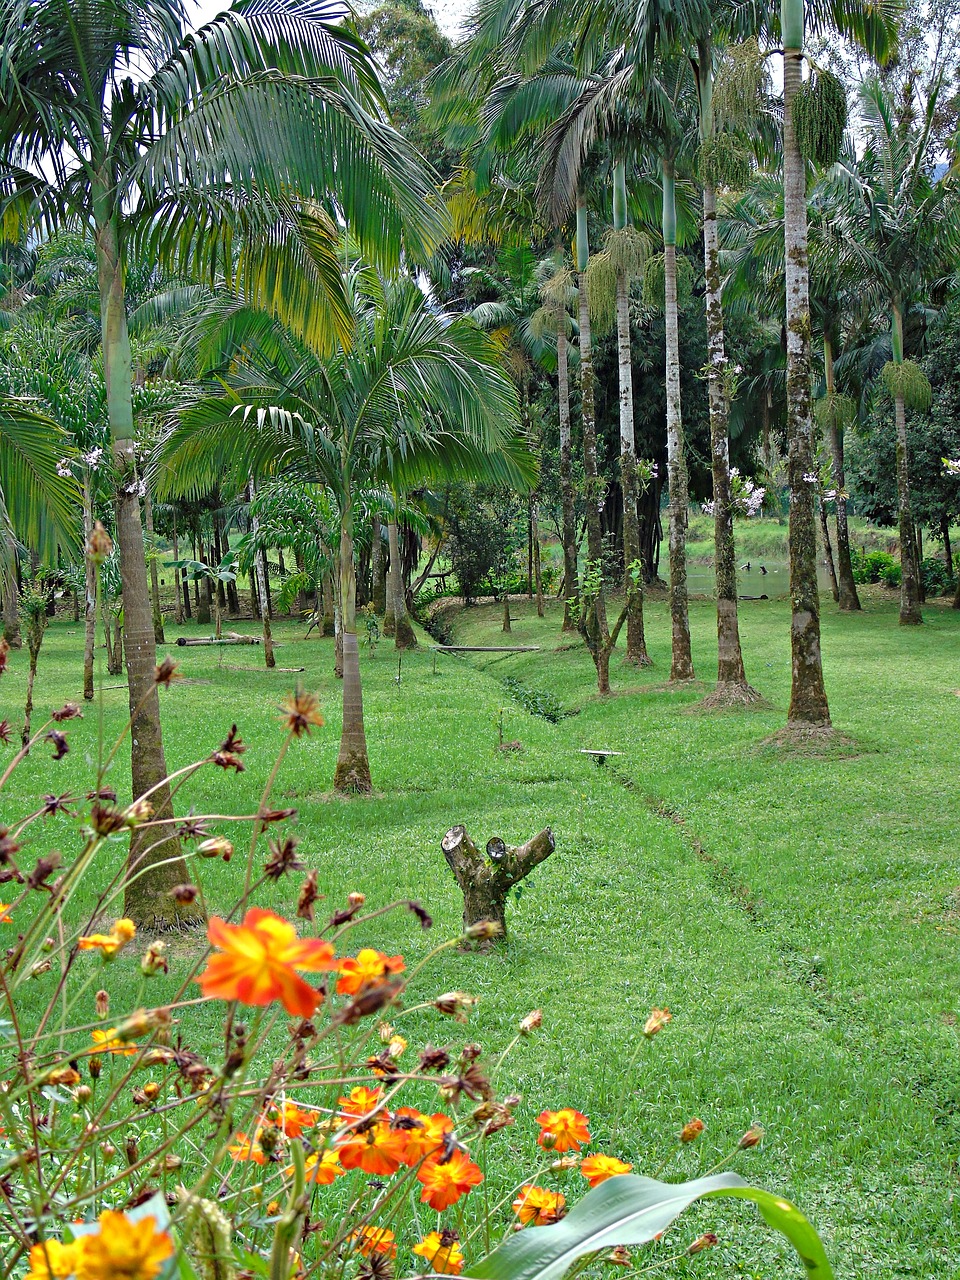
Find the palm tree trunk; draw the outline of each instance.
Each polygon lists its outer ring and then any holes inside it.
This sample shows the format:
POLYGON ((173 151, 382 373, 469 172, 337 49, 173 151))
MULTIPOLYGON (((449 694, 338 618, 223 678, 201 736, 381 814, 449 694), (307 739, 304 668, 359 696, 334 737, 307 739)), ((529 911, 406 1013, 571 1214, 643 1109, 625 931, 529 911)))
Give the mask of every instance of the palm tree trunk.
POLYGON ((386 558, 383 547, 382 526, 378 517, 374 516, 372 522, 371 561, 372 575, 372 597, 376 616, 381 619, 387 614, 387 585, 386 558))
MULTIPOLYGON (((835 495, 837 546, 837 600, 841 611, 859 611, 861 606, 853 573, 849 536, 845 473, 843 434, 842 427, 831 417, 826 431, 827 443, 831 458, 835 495)), ((830 396, 835 392, 835 373, 832 341, 826 334, 823 339, 826 392, 830 396)))
MULTIPOLYGON (((254 549, 253 561, 258 597, 262 600, 266 595, 264 568, 264 556, 262 548, 258 547, 259 516, 251 515, 251 530, 253 535, 254 549)), ((271 623, 267 610, 261 612, 263 635, 263 646, 266 668, 274 668, 276 664, 272 641, 271 623)), ((255 497, 255 484, 251 475, 248 486, 249 498, 251 505, 255 497)))
POLYGON ((949 577, 953 577, 953 558, 950 537, 950 529, 949 520, 946 516, 942 516, 940 520, 940 530, 944 548, 944 555, 946 571, 949 577))
POLYGON ((815 482, 811 479, 815 471, 811 409, 811 333, 807 239, 806 171, 793 128, 792 105, 802 80, 803 18, 804 0, 782 0, 782 24, 784 47, 784 224, 786 277, 788 474, 790 487, 789 546, 790 561, 792 685, 787 727, 791 729, 830 728, 830 717, 823 677, 820 632, 820 617, 816 554, 815 482))
POLYGON ((609 674, 610 647, 603 577, 602 536, 600 517, 600 506, 603 495, 603 480, 598 474, 594 387, 595 379, 592 356, 591 332, 586 274, 589 257, 587 234, 586 204, 582 197, 577 198, 577 250, 579 281, 578 295, 581 395, 587 540, 590 569, 596 581, 589 600, 584 599, 579 627, 594 660, 597 672, 598 692, 602 695, 610 693, 609 674))
POLYGON ((629 303, 629 285, 626 277, 622 272, 617 275, 616 292, 620 438, 621 448, 620 466, 623 504, 624 592, 627 609, 627 636, 625 660, 638 667, 651 665, 645 642, 643 608, 643 578, 640 554, 640 537, 638 513, 639 496, 635 439, 629 303))
POLYGON ((675 183, 673 161, 665 159, 662 167, 666 359, 665 364, 669 506, 670 605, 672 628, 672 656, 670 678, 673 682, 694 679, 689 623, 686 577, 686 540, 688 489, 681 408, 679 338, 677 296, 675 183))
MULTIPOLYGON (((182 571, 179 567, 174 572, 174 615, 175 623, 178 627, 182 625, 184 620, 184 601, 182 589, 182 571)), ((174 562, 179 561, 179 544, 175 509, 172 521, 172 545, 174 562)), ((189 595, 187 595, 186 602, 189 607, 189 595)))
POLYGON ((394 494, 394 509, 388 521, 389 558, 387 616, 393 615, 393 632, 396 648, 402 650, 417 648, 417 641, 407 608, 401 570, 398 524, 396 510, 397 498, 394 494))
POLYGON ((562 520, 562 545, 564 565, 563 597, 564 601, 563 632, 576 630, 574 615, 579 606, 579 584, 576 524, 573 481, 568 356, 568 345, 565 327, 566 315, 563 315, 557 336, 558 386, 560 434, 560 457, 559 462, 562 520))
POLYGON ((825 559, 831 583, 831 593, 835 602, 839 603, 839 588, 825 504, 821 496, 818 505, 822 539, 825 559))
MULTIPOLYGON (((156 644, 165 643, 162 615, 160 603, 158 570, 155 557, 151 555, 149 567, 151 607, 154 635, 156 644)), ((144 482, 143 488, 144 504, 144 519, 146 530, 152 537, 155 531, 153 517, 152 500, 148 483, 144 482)))
POLYGON ((530 506, 530 522, 532 545, 533 571, 537 616, 542 619, 545 615, 540 540, 537 510, 535 499, 531 497, 530 506))
POLYGON ((354 559, 352 495, 346 484, 341 509, 340 565, 341 631, 343 642, 343 715, 341 740, 334 778, 334 788, 340 792, 371 794, 372 786, 364 726, 362 695, 356 622, 356 576, 354 559))
POLYGON ((19 593, 17 577, 17 557, 16 546, 12 536, 8 533, 4 538, 4 550, 5 570, 2 590, 3 638, 12 649, 22 648, 19 613, 19 593))
MULTIPOLYGON (((200 913, 195 904, 183 906, 174 899, 170 890, 190 879, 175 830, 162 737, 158 691, 155 679, 156 650, 147 575, 135 463, 130 344, 125 309, 123 273, 115 216, 99 218, 96 239, 101 310, 102 342, 108 413, 119 480, 116 507, 116 530, 120 556, 130 716, 132 794, 136 799, 150 790, 156 825, 132 830, 124 895, 124 914, 142 926, 165 928, 186 917, 196 918, 200 913)), ((105 185, 98 190, 99 201, 110 201, 105 185)))
MULTIPOLYGON (((94 679, 96 628, 96 567, 92 558, 88 555, 84 561, 85 581, 85 604, 84 621, 85 625, 83 667, 83 698, 87 701, 94 699, 94 679)), ((93 512, 92 483, 89 470, 85 467, 83 482, 83 521, 85 546, 87 544, 93 529, 93 512)))
MULTIPOLYGON (((922 623, 921 599, 917 535, 912 513, 909 472, 909 459, 904 396, 899 392, 894 398, 896 437, 896 470, 901 567, 901 583, 899 625, 918 625, 922 623)), ((891 340, 893 360, 898 364, 903 363, 903 316, 898 300, 894 298, 892 306, 891 340)))

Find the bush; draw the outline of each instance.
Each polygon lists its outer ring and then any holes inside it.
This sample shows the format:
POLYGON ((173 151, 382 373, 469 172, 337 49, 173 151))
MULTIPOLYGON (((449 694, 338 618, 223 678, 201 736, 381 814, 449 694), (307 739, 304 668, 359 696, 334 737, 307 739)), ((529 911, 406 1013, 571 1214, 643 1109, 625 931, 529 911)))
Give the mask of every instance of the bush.
POLYGON ((541 717, 551 723, 555 723, 575 713, 566 709, 562 704, 551 692, 532 688, 511 677, 504 677, 503 683, 509 694, 530 713, 541 717))
POLYGON ((857 583, 884 583, 889 586, 898 586, 900 581, 900 562, 888 552, 877 550, 865 551, 861 548, 851 547, 851 556, 854 578, 857 583))
POLYGON ((927 557, 922 560, 920 566, 921 579, 924 591, 929 596, 953 594, 956 590, 957 577, 948 573, 946 565, 943 561, 935 557, 927 557))

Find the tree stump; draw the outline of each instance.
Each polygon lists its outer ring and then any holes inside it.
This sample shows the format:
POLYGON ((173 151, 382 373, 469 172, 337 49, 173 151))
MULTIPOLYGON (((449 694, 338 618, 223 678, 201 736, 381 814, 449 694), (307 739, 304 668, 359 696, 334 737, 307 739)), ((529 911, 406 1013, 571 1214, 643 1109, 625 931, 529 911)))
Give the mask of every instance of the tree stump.
POLYGON ((511 888, 528 874, 555 850, 555 838, 548 826, 521 846, 509 846, 498 836, 491 837, 484 853, 476 846, 463 825, 457 825, 448 830, 441 843, 443 853, 464 896, 464 928, 485 920, 500 926, 500 936, 506 936, 506 899, 511 888))

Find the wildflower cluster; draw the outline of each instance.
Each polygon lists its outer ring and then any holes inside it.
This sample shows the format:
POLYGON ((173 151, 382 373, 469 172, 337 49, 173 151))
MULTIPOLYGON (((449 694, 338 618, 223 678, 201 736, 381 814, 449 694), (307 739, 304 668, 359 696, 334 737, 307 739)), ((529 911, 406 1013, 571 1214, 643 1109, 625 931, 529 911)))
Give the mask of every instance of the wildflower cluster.
MULTIPOLYGON (((738 468, 730 468, 730 477, 731 507, 735 515, 750 517, 754 517, 761 513, 767 489, 756 484, 752 479, 742 476, 738 468)), ((703 513, 713 516, 715 507, 713 500, 702 503, 703 513)))

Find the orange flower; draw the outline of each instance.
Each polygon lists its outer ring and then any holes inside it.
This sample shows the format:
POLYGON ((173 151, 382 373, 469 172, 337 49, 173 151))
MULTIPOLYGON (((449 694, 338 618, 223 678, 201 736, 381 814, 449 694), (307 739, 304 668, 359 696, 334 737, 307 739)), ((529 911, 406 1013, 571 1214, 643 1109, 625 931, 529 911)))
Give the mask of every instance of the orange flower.
POLYGON ((370 1088, 366 1086, 357 1086, 352 1088, 349 1094, 338 1098, 338 1102, 344 1109, 344 1115, 353 1118, 361 1118, 377 1109, 383 1091, 379 1088, 370 1088))
POLYGON ((245 1133, 238 1131, 235 1135, 235 1142, 228 1147, 229 1153, 235 1161, 251 1161, 263 1166, 266 1162, 266 1156, 259 1144, 255 1140, 249 1139, 245 1133))
POLYGON ((463 1271, 464 1260, 458 1239, 454 1233, 449 1231, 432 1231, 417 1244, 412 1247, 412 1251, 428 1261, 434 1273, 438 1274, 459 1275, 463 1271))
POLYGON ((409 1106, 398 1110, 393 1122, 395 1130, 402 1133, 406 1143, 404 1162, 411 1167, 425 1158, 437 1152, 443 1145, 445 1135, 453 1131, 453 1121, 447 1116, 441 1113, 426 1115, 409 1106))
POLYGON ((537 1226, 555 1223, 562 1217, 566 1202, 563 1194, 534 1185, 527 1185, 521 1188, 519 1196, 513 1203, 513 1210, 523 1224, 531 1223, 537 1226))
POLYGON ((310 1016, 321 1001, 320 993, 299 977, 296 971, 321 972, 336 967, 332 945, 318 939, 298 939, 294 926, 272 912, 257 908, 249 908, 241 925, 228 924, 218 917, 210 918, 207 937, 220 952, 209 959, 206 970, 197 979, 206 997, 236 1001, 248 1005, 265 1005, 279 999, 288 1013, 304 1017, 310 1016))
POLYGON ((389 957, 380 952, 370 948, 362 948, 355 957, 347 957, 341 960, 337 966, 341 976, 336 984, 337 993, 353 995, 366 986, 376 986, 386 982, 391 974, 404 971, 405 965, 401 956, 389 957))
POLYGON ((0 902, 0 923, 13 923, 13 919, 9 914, 9 909, 11 904, 7 904, 0 902))
POLYGON ((542 1128, 537 1142, 543 1147, 560 1152, 571 1150, 579 1150, 582 1145, 590 1142, 587 1117, 575 1109, 567 1108, 557 1111, 543 1111, 537 1119, 542 1128))
POLYGON ((594 1154, 584 1158, 580 1166, 580 1171, 586 1178, 591 1188, 612 1177, 629 1173, 632 1169, 632 1165, 617 1158, 603 1154, 594 1154))
POLYGON ((679 1138, 680 1142, 686 1144, 694 1141, 701 1135, 704 1130, 704 1122, 698 1118, 693 1118, 684 1125, 680 1133, 679 1138))
POLYGON ((117 1039, 117 1027, 112 1027, 106 1030, 97 1029, 92 1031, 91 1036, 95 1045, 95 1052, 99 1053, 106 1052, 127 1056, 135 1055, 139 1052, 138 1047, 128 1041, 117 1039))
POLYGON ((281 1105, 273 1107, 268 1114, 267 1123, 275 1125, 289 1138, 298 1138, 302 1136, 303 1129, 315 1125, 318 1117, 316 1112, 300 1108, 294 1103, 290 1101, 284 1101, 281 1105))
POLYGON ((107 1210, 99 1216, 100 1233, 81 1237, 79 1242, 79 1263, 76 1269, 76 1280, 151 1280, 161 1272, 166 1261, 174 1252, 173 1242, 168 1232, 158 1231, 156 1219, 149 1215, 134 1223, 124 1213, 107 1210))
POLYGON ((397 1251, 394 1232, 388 1228, 379 1228, 368 1225, 361 1225, 346 1238, 355 1244, 356 1249, 365 1256, 369 1256, 374 1253, 384 1254, 391 1258, 396 1257, 397 1251))
POLYGON ((49 1240, 32 1246, 29 1256, 29 1271, 23 1280, 64 1280, 76 1271, 78 1262, 78 1244, 64 1244, 55 1240, 49 1240))
POLYGON ((387 1122, 373 1122, 364 1132, 355 1132, 337 1147, 343 1169, 361 1168, 364 1172, 379 1176, 387 1176, 396 1172, 404 1161, 406 1150, 406 1135, 392 1130, 387 1122))
POLYGON ((83 951, 92 950, 100 950, 106 958, 111 958, 127 945, 133 938, 136 932, 136 927, 130 919, 123 918, 114 922, 109 934, 96 934, 79 937, 78 948, 83 951))
MULTIPOLYGON (((306 1180, 320 1185, 331 1185, 336 1178, 345 1172, 340 1165, 339 1153, 331 1149, 309 1155, 305 1162, 306 1180)), ((292 1177, 294 1170, 294 1166, 290 1165, 284 1171, 285 1176, 292 1177)))
POLYGON ((464 1151, 455 1148, 448 1160, 441 1160, 439 1156, 432 1156, 422 1164, 416 1176, 423 1186, 420 1200, 439 1212, 453 1204, 484 1180, 483 1173, 464 1151))

